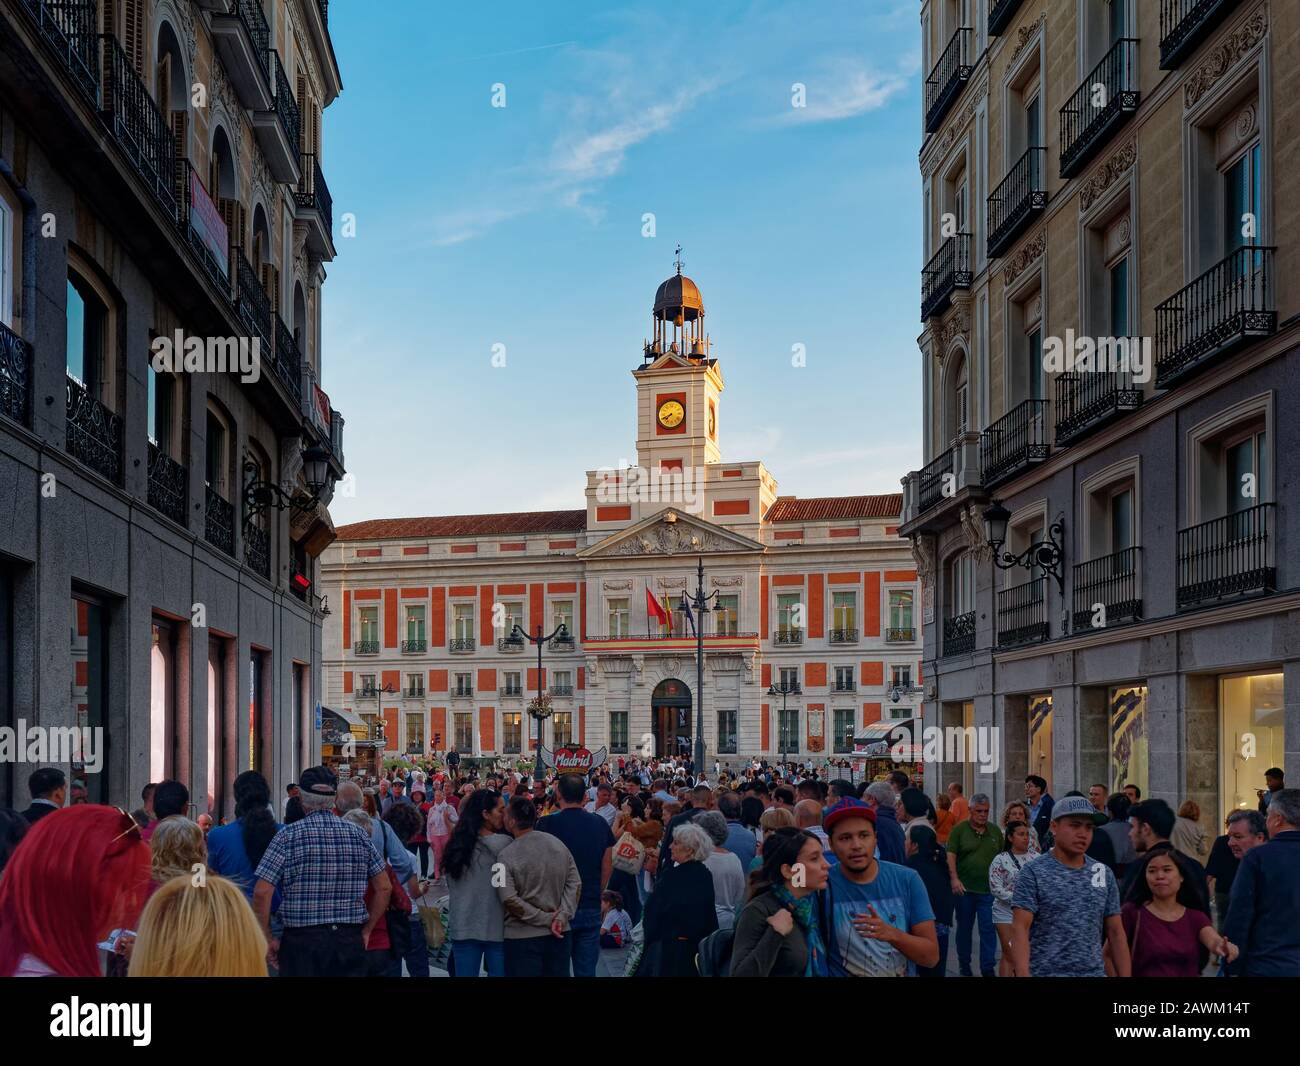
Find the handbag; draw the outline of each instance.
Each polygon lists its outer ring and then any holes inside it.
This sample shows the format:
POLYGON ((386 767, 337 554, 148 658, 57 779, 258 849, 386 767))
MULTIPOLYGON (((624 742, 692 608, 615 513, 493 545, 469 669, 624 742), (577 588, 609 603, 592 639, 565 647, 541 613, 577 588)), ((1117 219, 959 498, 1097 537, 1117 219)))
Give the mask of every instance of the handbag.
POLYGON ((612 857, 612 865, 614 869, 633 875, 639 874, 644 864, 645 854, 645 846, 629 832, 625 831, 616 843, 612 857))
POLYGON ((410 925, 412 909, 412 902, 398 878, 388 858, 388 835, 381 830, 385 842, 384 847, 385 867, 391 890, 388 905, 384 918, 388 932, 390 945, 389 952, 393 958, 403 958, 410 949, 412 941, 410 925))

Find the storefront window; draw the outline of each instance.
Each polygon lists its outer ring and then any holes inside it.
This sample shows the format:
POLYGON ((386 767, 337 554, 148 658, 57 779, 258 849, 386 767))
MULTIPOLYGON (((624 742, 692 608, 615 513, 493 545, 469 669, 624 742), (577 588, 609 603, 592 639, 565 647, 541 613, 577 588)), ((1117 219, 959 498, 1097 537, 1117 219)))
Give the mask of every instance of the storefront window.
POLYGON ((1284 731, 1283 674, 1270 674, 1221 678, 1220 705, 1221 819, 1236 810, 1257 809, 1259 797, 1256 791, 1265 788, 1264 772, 1270 768, 1284 766, 1284 731))
POLYGON ((1038 695, 1029 697, 1028 704, 1029 751, 1029 766, 1028 773, 1043 777, 1048 783, 1048 791, 1052 792, 1053 778, 1053 744, 1052 699, 1050 695, 1038 695))
POLYGON ((1118 791, 1128 784, 1137 785, 1143 798, 1149 795, 1149 751, 1145 718, 1147 695, 1147 686, 1125 686, 1110 689, 1109 697, 1112 791, 1118 791))

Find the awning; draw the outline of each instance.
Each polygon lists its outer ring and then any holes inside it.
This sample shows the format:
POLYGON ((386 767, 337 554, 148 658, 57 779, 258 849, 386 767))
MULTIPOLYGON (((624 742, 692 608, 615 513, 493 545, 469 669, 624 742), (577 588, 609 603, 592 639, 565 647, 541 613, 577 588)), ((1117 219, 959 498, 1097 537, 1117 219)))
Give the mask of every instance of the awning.
POLYGON ((350 731, 353 727, 368 731, 366 723, 357 715, 349 710, 338 710, 322 706, 322 721, 328 716, 333 716, 341 721, 344 727, 341 731, 350 731))
POLYGON ((913 733, 916 719, 897 719, 895 720, 883 720, 871 723, 861 727, 854 734, 854 741, 877 741, 887 739, 897 729, 906 729, 909 733, 913 733))
POLYGON ((875 722, 859 728, 854 735, 854 754, 860 756, 891 759, 901 762, 921 762, 923 750, 922 745, 915 743, 917 728, 917 719, 895 719, 875 722))

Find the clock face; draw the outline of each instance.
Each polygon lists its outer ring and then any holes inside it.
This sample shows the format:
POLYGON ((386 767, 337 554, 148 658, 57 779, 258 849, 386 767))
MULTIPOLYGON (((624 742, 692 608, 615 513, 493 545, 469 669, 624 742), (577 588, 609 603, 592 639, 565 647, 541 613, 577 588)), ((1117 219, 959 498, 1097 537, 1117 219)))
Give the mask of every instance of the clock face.
POLYGON ((658 420, 662 426, 668 429, 673 429, 680 425, 684 419, 685 413, 683 405, 678 400, 667 400, 658 409, 658 420))
POLYGON ((710 405, 708 413, 708 432, 710 437, 714 437, 716 434, 716 413, 714 408, 710 405))

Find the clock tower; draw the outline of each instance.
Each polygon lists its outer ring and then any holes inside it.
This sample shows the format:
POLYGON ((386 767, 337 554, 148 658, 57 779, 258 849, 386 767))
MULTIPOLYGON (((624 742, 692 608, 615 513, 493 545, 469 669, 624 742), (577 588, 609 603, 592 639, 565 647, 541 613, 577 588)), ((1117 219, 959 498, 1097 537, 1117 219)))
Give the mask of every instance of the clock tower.
POLYGON ((696 469, 722 461, 718 443, 720 395, 724 385, 717 361, 709 357, 710 341, 703 329, 704 308, 700 291, 692 279, 683 275, 679 258, 676 274, 658 286, 652 311, 653 337, 644 347, 642 366, 632 372, 637 384, 638 435, 637 440, 638 465, 647 470, 696 469))

